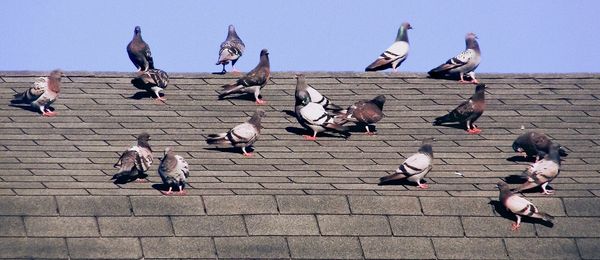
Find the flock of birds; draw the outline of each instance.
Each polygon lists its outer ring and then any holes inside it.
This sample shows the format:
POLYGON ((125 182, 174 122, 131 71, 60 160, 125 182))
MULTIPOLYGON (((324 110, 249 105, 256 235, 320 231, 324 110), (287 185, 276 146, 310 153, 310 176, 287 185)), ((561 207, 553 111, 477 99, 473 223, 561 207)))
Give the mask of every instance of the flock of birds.
MULTIPOLYGON (((305 76, 298 73, 295 94, 295 115, 299 123, 312 134, 303 135, 306 140, 316 140, 319 132, 332 131, 347 136, 350 129, 344 124, 351 122, 364 127, 367 134, 374 135, 370 128, 384 117, 383 108, 386 99, 384 95, 377 96, 371 100, 361 100, 345 109, 339 106, 307 84, 305 76)), ((533 131, 520 136, 513 142, 513 150, 536 161, 522 173, 526 182, 512 191, 505 182, 498 183, 501 203, 518 217, 513 230, 519 229, 521 215, 551 221, 553 217, 540 211, 530 202, 515 193, 541 186, 544 194, 550 194, 554 191, 547 189, 547 184, 557 177, 560 171, 561 157, 567 155, 564 149, 542 133, 533 131)), ((474 124, 485 110, 485 84, 480 84, 475 77, 474 71, 480 63, 481 54, 475 33, 467 33, 466 38, 466 50, 428 72, 431 78, 448 78, 458 74, 460 82, 469 82, 477 84, 473 95, 447 114, 436 118, 433 125, 456 122, 463 125, 468 134, 478 134, 482 131, 474 124), (465 75, 471 80, 465 81, 465 75)), ((167 86, 169 81, 168 73, 155 67, 149 45, 142 39, 140 27, 136 25, 133 38, 127 46, 127 54, 138 70, 136 76, 131 82, 136 87, 150 92, 157 101, 166 102, 161 93, 167 86)), ((149 143, 150 135, 142 132, 137 138, 137 143, 126 150, 114 165, 119 170, 113 177, 116 183, 126 183, 132 181, 146 181, 147 173, 153 162, 153 151, 149 143)), ((16 106, 25 106, 41 112, 43 116, 55 116, 56 112, 49 107, 58 97, 63 72, 55 69, 50 74, 35 81, 30 89, 15 95, 11 103, 16 106)), ((416 153, 405 160, 394 173, 380 178, 380 185, 394 183, 401 179, 416 183, 419 188, 426 189, 428 185, 421 182, 433 166, 433 138, 426 138, 416 153)), ((244 156, 253 156, 246 149, 254 144, 260 135, 262 118, 267 114, 258 108, 250 119, 226 132, 207 135, 206 143, 211 145, 240 147, 244 156)), ((218 97, 222 99, 231 94, 253 94, 257 105, 267 104, 260 93, 270 77, 269 50, 263 49, 257 66, 234 83, 225 85, 218 97)), ((186 195, 184 187, 189 174, 189 166, 183 157, 177 155, 171 147, 166 147, 157 171, 168 190, 160 191, 167 195, 186 195)), ((365 71, 376 71, 391 68, 395 71, 407 57, 409 49, 408 30, 412 29, 411 24, 404 22, 399 28, 396 39, 373 63, 366 67, 365 71)), ((219 58, 216 65, 223 65, 222 74, 226 73, 226 65, 230 63, 234 72, 238 72, 234 65, 244 52, 246 46, 237 34, 233 25, 229 25, 227 39, 220 45, 219 58)))

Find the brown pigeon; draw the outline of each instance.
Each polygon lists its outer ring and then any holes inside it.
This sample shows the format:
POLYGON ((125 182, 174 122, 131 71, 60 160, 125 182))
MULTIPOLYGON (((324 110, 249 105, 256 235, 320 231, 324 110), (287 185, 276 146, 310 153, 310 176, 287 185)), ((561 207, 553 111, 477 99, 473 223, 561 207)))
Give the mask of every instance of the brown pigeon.
POLYGON ((49 77, 41 77, 33 83, 33 85, 27 90, 21 93, 15 94, 13 100, 11 100, 11 104, 19 105, 27 104, 35 109, 39 109, 43 116, 51 117, 56 115, 57 113, 48 108, 58 97, 60 91, 61 79, 64 75, 61 70, 55 70, 51 72, 49 77))
POLYGON ((358 123, 360 125, 365 125, 366 134, 371 135, 376 134, 370 131, 369 125, 379 122, 384 116, 382 110, 386 99, 384 95, 380 95, 371 100, 362 100, 357 102, 348 108, 346 112, 346 120, 358 123))
POLYGON ((241 78, 237 80, 237 82, 233 84, 224 85, 223 87, 224 91, 219 95, 220 100, 221 99, 228 95, 236 93, 253 93, 255 98, 256 103, 260 105, 266 104, 266 100, 265 102, 260 94, 260 90, 266 85, 268 80, 270 76, 270 71, 269 54, 267 49, 262 49, 260 55, 260 62, 256 67, 241 78))
POLYGON ((481 131, 474 123, 483 113, 485 109, 485 91, 486 87, 485 84, 478 84, 476 87, 475 92, 468 100, 463 102, 457 107, 446 115, 439 117, 437 117, 433 123, 433 125, 439 125, 450 122, 458 122, 465 125, 466 129, 469 134, 479 134, 481 131))
POLYGON ((179 189, 178 195, 185 195, 186 193, 183 188, 185 185, 186 180, 189 176, 189 166, 187 162, 180 155, 176 155, 171 147, 168 147, 165 149, 164 156, 162 159, 158 168, 158 172, 164 184, 169 187, 168 191, 162 193, 165 195, 172 195, 173 186, 177 186, 179 189))
POLYGON ((137 138, 137 144, 131 147, 123 153, 114 165, 114 167, 119 169, 118 173, 113 176, 113 179, 116 179, 116 182, 127 182, 131 180, 144 181, 147 176, 145 173, 152 164, 153 160, 152 150, 148 142, 150 139, 149 133, 143 132, 137 138))
POLYGON ((131 81, 134 86, 139 89, 145 90, 155 95, 156 100, 163 101, 163 103, 166 99, 160 96, 159 92, 164 90, 167 86, 169 81, 169 76, 165 71, 158 69, 148 69, 150 70, 140 72, 139 71, 140 75, 131 81))
POLYGON ((408 30, 412 28, 409 22, 403 22, 398 30, 397 36, 395 42, 387 49, 372 63, 366 67, 365 71, 377 71, 392 68, 394 72, 396 72, 401 63, 406 60, 409 51, 408 30))
POLYGON ((428 188, 428 184, 422 184, 421 181, 425 176, 433 167, 433 154, 431 142, 435 140, 432 138, 427 138, 422 141, 422 144, 417 153, 412 155, 403 162, 398 168, 395 173, 380 178, 380 185, 384 184, 391 181, 397 180, 406 179, 412 182, 416 182, 419 188, 424 189, 428 188))
POLYGON ((134 34, 133 38, 127 46, 127 51, 130 59, 139 71, 146 71, 150 69, 154 69, 154 65, 152 56, 149 45, 142 39, 140 26, 136 26, 134 30, 134 34))
POLYGON ((557 177, 560 172, 560 164, 561 166, 559 151, 559 147, 557 144, 553 144, 548 154, 545 155, 543 159, 536 162, 528 168, 525 173, 527 177, 527 181, 519 187, 514 190, 517 192, 527 190, 541 185, 542 191, 543 189, 543 194, 548 195, 552 194, 554 190, 547 190, 546 187, 551 181, 557 177))
MULTIPOLYGON (((512 147, 514 151, 519 153, 526 157, 536 157, 536 160, 544 156, 544 154, 548 153, 553 143, 546 135, 540 132, 531 131, 523 134, 516 139, 513 143, 512 147)), ((559 156, 566 156, 569 154, 561 147, 559 147, 559 156)))
POLYGON ((261 118, 267 114, 264 111, 259 109, 253 115, 247 122, 238 125, 233 128, 225 133, 214 134, 210 134, 206 140, 206 143, 210 145, 230 145, 236 147, 241 147, 244 156, 249 157, 254 154, 246 152, 246 148, 252 146, 255 141, 259 138, 261 129, 261 118))
POLYGON ((466 50, 455 56, 439 66, 429 71, 428 74, 433 78, 442 78, 450 74, 454 74, 458 73, 460 77, 460 82, 463 83, 468 82, 463 79, 465 73, 471 77, 471 83, 478 84, 474 71, 480 63, 481 59, 481 53, 477 39, 478 37, 473 33, 468 33, 466 36, 466 50))
POLYGON ((545 221, 552 221, 554 217, 544 212, 540 212, 536 206, 526 199, 519 196, 510 190, 509 186, 503 182, 499 182, 497 185, 500 191, 499 198, 500 202, 510 211, 516 215, 517 221, 512 224, 512 231, 519 230, 521 221, 521 216, 527 216, 533 218, 543 219, 545 221))
POLYGON ((216 65, 222 65, 223 67, 222 73, 225 74, 226 72, 225 67, 231 60, 233 72, 237 72, 238 71, 234 66, 237 61, 242 55, 245 49, 245 46, 243 42, 239 37, 236 32, 234 25, 229 25, 228 30, 228 34, 226 40, 220 44, 219 59, 216 65))

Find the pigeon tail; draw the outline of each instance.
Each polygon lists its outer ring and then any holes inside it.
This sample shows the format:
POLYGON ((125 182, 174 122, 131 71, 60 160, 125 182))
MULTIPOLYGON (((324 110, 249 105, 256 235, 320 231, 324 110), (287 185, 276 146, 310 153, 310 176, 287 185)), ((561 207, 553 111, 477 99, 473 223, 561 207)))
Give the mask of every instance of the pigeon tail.
POLYGON ((231 143, 228 139, 226 133, 222 133, 220 134, 211 134, 207 136, 206 143, 210 145, 212 145, 217 144, 215 145, 222 144, 227 144, 231 143))
POLYGON ((440 125, 444 123, 449 122, 455 121, 451 113, 435 118, 435 122, 434 120, 433 125, 440 125))
POLYGON ((542 220, 552 222, 554 219, 554 217, 549 214, 548 214, 544 212, 537 212, 532 215, 532 217, 544 219, 542 220))
POLYGON ((15 94, 13 100, 10 101, 12 105, 13 104, 18 104, 27 103, 27 91, 24 92, 15 94))
POLYGON ((389 181, 404 179, 406 176, 402 174, 394 173, 396 174, 392 174, 382 177, 379 178, 379 185, 384 184, 387 182, 391 182, 389 181))
POLYGON ((565 149, 564 150, 561 146, 558 151, 559 151, 559 155, 564 157, 568 156, 568 154, 565 149))
POLYGON ((435 68, 429 71, 428 70, 428 75, 432 78, 442 78, 446 74, 445 71, 441 70, 441 67, 443 66, 439 66, 435 68))

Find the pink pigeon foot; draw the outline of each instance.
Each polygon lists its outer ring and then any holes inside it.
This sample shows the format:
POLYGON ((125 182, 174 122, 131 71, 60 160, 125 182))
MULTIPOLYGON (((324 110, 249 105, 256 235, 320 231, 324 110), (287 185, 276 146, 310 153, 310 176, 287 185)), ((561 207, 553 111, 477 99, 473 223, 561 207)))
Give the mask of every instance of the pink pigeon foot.
POLYGON ((256 102, 257 105, 265 105, 267 102, 261 99, 257 99, 256 102))
POLYGON ((144 178, 144 179, 139 178, 135 180, 135 182, 140 183, 148 183, 149 181, 148 180, 144 178))
POLYGON ((553 195, 554 194, 554 190, 544 190, 542 193, 542 194, 547 195, 553 195))
POLYGON ((469 82, 473 84, 477 84, 480 82, 476 79, 474 79, 469 82))
POLYGON ((170 191, 161 191, 161 192, 163 195, 168 196, 173 195, 173 191, 169 190, 170 191))
POLYGON ((187 195, 187 192, 185 190, 181 190, 175 194, 179 196, 183 196, 187 195))
POLYGON ((249 152, 251 153, 244 153, 243 156, 246 157, 252 157, 253 155, 253 153, 249 152))
POLYGON ((42 116, 47 117, 52 117, 57 115, 57 113, 52 111, 46 110, 47 111, 43 112, 42 116))
POLYGON ((426 184, 422 183, 424 184, 420 184, 417 186, 421 189, 428 189, 428 184, 426 184))
POLYGON ((315 141, 317 140, 316 136, 313 136, 305 135, 303 136, 305 140, 314 141, 315 141))
POLYGON ((372 132, 368 131, 370 132, 365 132, 366 135, 371 135, 369 136, 376 135, 376 132, 372 132))
POLYGON ((460 82, 458 83, 472 83, 470 81, 466 81, 463 79, 462 79, 458 81, 460 82))
POLYGON ((477 128, 474 128, 466 131, 468 132, 466 133, 471 134, 478 134, 482 131, 481 130, 477 128))
POLYGON ((521 224, 513 223, 511 227, 511 230, 514 231, 518 231, 520 227, 520 225, 521 224))

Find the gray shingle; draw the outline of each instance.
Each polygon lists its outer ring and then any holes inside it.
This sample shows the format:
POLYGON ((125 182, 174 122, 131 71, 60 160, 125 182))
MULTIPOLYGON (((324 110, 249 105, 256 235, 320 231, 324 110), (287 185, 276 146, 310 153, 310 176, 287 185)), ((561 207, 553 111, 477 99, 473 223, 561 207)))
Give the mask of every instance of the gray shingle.
POLYGON ((301 237, 288 237, 288 242, 292 258, 305 259, 356 259, 363 258, 362 248, 357 237, 330 237, 308 236, 303 236, 301 237))
POLYGON ((287 244, 283 237, 218 237, 214 239, 218 256, 224 258, 289 258, 289 252, 287 244))

